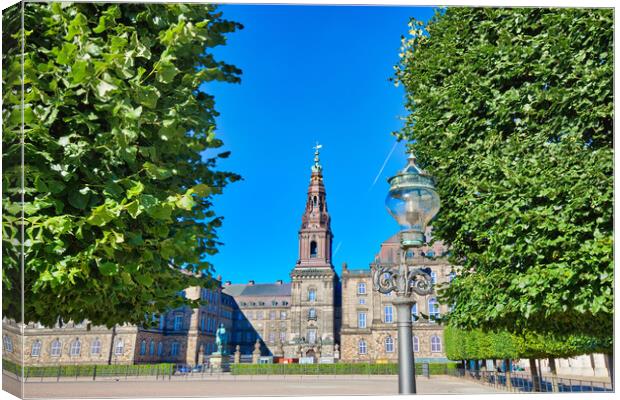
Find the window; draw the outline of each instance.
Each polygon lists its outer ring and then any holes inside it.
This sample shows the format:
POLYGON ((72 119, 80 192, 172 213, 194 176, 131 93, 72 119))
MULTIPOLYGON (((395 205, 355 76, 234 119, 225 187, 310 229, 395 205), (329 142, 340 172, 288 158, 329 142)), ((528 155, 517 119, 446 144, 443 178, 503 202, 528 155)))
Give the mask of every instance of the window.
POLYGON ((173 342, 171 348, 171 355, 173 356, 177 356, 179 352, 179 343, 177 342, 173 342))
POLYGON ((435 335, 431 337, 431 352, 441 352, 441 341, 439 337, 435 335))
POLYGON ((157 355, 159 356, 163 355, 163 342, 159 342, 157 346, 157 355))
POLYGON ((257 311, 256 315, 256 319, 258 320, 262 320, 264 317, 263 311, 257 311))
POLYGON ((287 315, 286 311, 281 311, 280 314, 280 319, 282 320, 286 320, 287 316, 287 315))
POLYGON ((388 305, 384 307, 384 322, 387 323, 392 323, 393 321, 393 307, 390 305, 388 305))
POLYGON ((269 341, 270 343, 274 343, 275 341, 275 334, 274 332, 270 332, 269 335, 269 341))
POLYGON ((357 286, 357 291, 358 295, 361 295, 366 294, 366 283, 362 282, 359 282, 357 286))
POLYGON ((310 246, 310 258, 316 258, 317 256, 317 244, 315 241, 311 241, 310 246))
POLYGON ((418 318, 418 307, 417 303, 414 303, 411 309, 412 319, 414 321, 416 321, 418 318))
POLYGON ((101 353, 101 341, 97 338, 91 343, 91 354, 96 355, 101 353))
POLYGON ((310 344, 314 344, 316 341, 316 330, 312 329, 310 330, 308 330, 308 341, 310 344))
POLYGON ((61 342, 57 339, 55 339, 51 344, 51 348, 50 355, 53 357, 59 357, 61 354, 61 342))
POLYGON ((308 320, 315 320, 317 319, 316 310, 314 308, 310 308, 308 311, 308 320))
POLYGON ((419 339, 418 337, 414 335, 413 338, 413 351, 415 352, 419 352, 419 339))
POLYGON ((285 331, 281 331, 280 334, 280 341, 283 343, 287 342, 286 341, 286 333, 285 331))
POLYGON ((70 348, 70 355, 73 356, 79 356, 80 354, 81 348, 81 344, 79 339, 77 338, 71 343, 70 348))
POLYGON ((430 298, 428 304, 429 312, 429 316, 431 320, 437 319, 440 317, 439 304, 435 298, 430 298))
POLYGON ((253 319, 253 317, 254 317, 252 312, 250 311, 246 311, 246 315, 245 313, 247 319, 250 320, 248 319, 253 319))
POLYGON ((147 350, 147 345, 146 340, 142 340, 140 344, 140 355, 145 355, 147 350))
POLYGON ((165 328, 165 319, 164 315, 160 315, 159 324, 159 329, 162 330, 165 328))
POLYGON ((316 301, 316 289, 312 288, 308 290, 308 301, 316 301))
POLYGON ((13 351, 13 342, 11 337, 7 335, 4 335, 3 339, 4 349, 7 352, 12 353, 13 351))
POLYGON ((456 275, 456 273, 454 272, 450 272, 449 277, 449 282, 451 282, 455 279, 456 275))
POLYGON ((406 257, 408 259, 410 259, 414 257, 414 252, 410 250, 408 252, 407 250, 406 257))
POLYGON ((361 305, 365 305, 366 303, 366 299, 364 298, 360 298, 359 300, 359 304, 361 305))
POLYGON ((385 340, 385 350, 387 353, 391 353, 394 352, 394 342, 392 337, 391 336, 387 336, 385 340))
POLYGON ((358 328, 366 328, 366 312, 358 312, 358 328))
POLYGON ((288 306, 289 302, 288 304, 288 301, 283 301, 282 304, 284 306, 288 306))
POLYGON ((430 275, 431 275, 431 282, 433 285, 437 283, 437 273, 434 271, 432 271, 430 275))
POLYGON ((153 356, 155 353, 155 344, 154 340, 151 340, 149 344, 149 355, 153 356))
POLYGON ((204 331, 207 329, 207 318, 206 313, 201 313, 200 322, 200 328, 203 332, 204 331))
POLYGON ((122 339, 118 339, 116 343, 115 350, 115 354, 118 355, 122 355, 124 352, 124 343, 122 339))
POLYGON ((366 342, 364 339, 360 339, 358 343, 358 354, 363 355, 365 355, 367 352, 367 347, 366 342))
POLYGON ((278 302, 274 300, 272 302, 272 306, 276 307, 278 304, 278 302))
POLYGON ((428 250, 426 254, 427 257, 431 258, 435 257, 435 253, 434 250, 428 250))
POLYGON ((183 316, 181 315, 175 315, 174 320, 174 330, 177 331, 181 330, 183 322, 183 316))
POLYGON ((39 357, 40 355, 41 348, 42 344, 40 340, 37 340, 33 342, 31 350, 31 356, 34 357, 39 357))
POLYGON ((275 320, 276 318, 276 311, 270 311, 269 318, 271 320, 275 320))

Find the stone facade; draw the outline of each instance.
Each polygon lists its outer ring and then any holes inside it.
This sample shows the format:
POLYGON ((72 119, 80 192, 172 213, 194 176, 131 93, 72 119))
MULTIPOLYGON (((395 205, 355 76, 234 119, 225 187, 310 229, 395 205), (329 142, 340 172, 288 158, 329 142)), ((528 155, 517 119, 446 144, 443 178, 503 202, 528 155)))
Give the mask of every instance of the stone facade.
MULTIPOLYGON (((384 360, 394 362, 398 359, 398 343, 396 323, 396 308, 392 303, 392 295, 381 294, 373 290, 371 269, 351 270, 344 263, 342 275, 342 326, 340 332, 342 354, 340 359, 351 362, 384 360)), ((447 306, 436 304, 435 294, 421 297, 416 295, 416 306, 411 310, 414 318, 413 330, 415 355, 417 360, 438 361, 446 361, 443 343, 443 328, 434 321, 434 316, 438 317, 448 311, 447 306)), ((436 285, 449 282, 454 268, 446 262, 447 249, 438 241, 431 246, 424 246, 411 252, 408 257, 413 259, 416 265, 431 268, 431 275, 436 285)), ((393 265, 399 260, 400 248, 398 235, 395 235, 382 244, 374 262, 384 265, 393 265)))

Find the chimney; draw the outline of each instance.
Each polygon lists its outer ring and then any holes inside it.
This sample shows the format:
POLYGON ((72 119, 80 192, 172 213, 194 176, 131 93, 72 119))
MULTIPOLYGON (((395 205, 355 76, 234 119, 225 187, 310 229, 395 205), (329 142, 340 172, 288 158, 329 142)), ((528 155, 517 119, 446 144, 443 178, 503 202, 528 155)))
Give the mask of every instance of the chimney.
POLYGON ((282 285, 283 283, 283 281, 281 280, 276 280, 276 284, 278 285, 282 285))
POLYGON ((231 285, 231 281, 226 281, 225 284, 226 286, 230 286, 231 285))
POLYGON ((248 285, 254 285, 255 283, 255 281, 253 280, 249 280, 248 285))

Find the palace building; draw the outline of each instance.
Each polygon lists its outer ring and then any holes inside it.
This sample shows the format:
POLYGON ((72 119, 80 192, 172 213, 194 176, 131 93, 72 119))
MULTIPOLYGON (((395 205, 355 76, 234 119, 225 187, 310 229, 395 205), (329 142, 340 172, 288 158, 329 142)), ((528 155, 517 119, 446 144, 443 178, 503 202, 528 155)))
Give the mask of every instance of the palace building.
MULTIPOLYGON (((348 362, 396 362, 398 353, 395 313, 390 296, 377 293, 372 288, 370 269, 350 269, 344 264, 340 278, 332 265, 332 232, 325 185, 317 147, 313 164, 298 236, 298 258, 290 271, 290 282, 257 283, 253 280, 243 284, 224 283, 219 276, 217 289, 194 287, 185 290, 184 295, 189 298, 200 298, 207 303, 199 308, 182 307, 165 313, 150 328, 128 325, 118 326, 113 329, 89 325, 88 321, 59 325, 49 328, 36 324, 25 325, 21 336, 19 325, 3 320, 3 358, 21 363, 19 349, 24 345, 23 363, 29 365, 113 363, 141 363, 170 362, 192 364, 202 363, 215 349, 215 331, 221 322, 229 333, 228 352, 233 353, 238 345, 241 354, 250 355, 258 339, 262 355, 289 358, 311 357, 318 362, 340 360, 348 362)), ((413 328, 415 357, 431 361, 445 361, 442 328, 432 320, 448 310, 431 295, 419 299, 412 312, 416 320, 413 328), (422 314, 430 316, 431 320, 422 318, 422 314)), ((450 280, 452 269, 445 260, 446 250, 440 242, 431 247, 425 246, 409 256, 417 258, 420 264, 431 268, 433 280, 438 283, 450 280)), ((374 261, 389 265, 399 259, 398 234, 382 243, 374 261)))

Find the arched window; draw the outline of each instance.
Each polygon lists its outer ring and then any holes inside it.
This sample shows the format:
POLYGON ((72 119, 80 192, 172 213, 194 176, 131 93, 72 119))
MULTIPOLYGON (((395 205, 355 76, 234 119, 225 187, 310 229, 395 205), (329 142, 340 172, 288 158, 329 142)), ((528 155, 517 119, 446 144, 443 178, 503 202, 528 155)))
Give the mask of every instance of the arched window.
POLYGON ((435 335, 431 337, 431 352, 441 352, 441 339, 437 336, 435 335))
POLYGON ((53 357, 59 357, 61 354, 61 342, 57 339, 55 339, 51 344, 51 348, 50 355, 53 357))
POLYGON ((310 246, 310 258, 316 258, 317 256, 317 245, 316 241, 311 241, 310 246))
POLYGON ((360 339, 358 343, 358 353, 361 355, 365 355, 367 352, 367 345, 365 340, 364 339, 360 339))
POLYGON ((412 319, 414 321, 418 320, 418 307, 417 303, 414 303, 411 309, 412 319))
POLYGON ((73 356, 79 356, 80 354, 81 348, 81 344, 79 339, 77 338, 71 343, 70 350, 70 355, 73 356))
POLYGON ((40 352, 42 345, 41 341, 39 340, 35 340, 32 345, 31 352, 31 356, 34 357, 38 357, 40 356, 40 352))
POLYGON ((433 285, 437 283, 437 273, 435 271, 431 271, 431 282, 433 285))
POLYGON ((4 335, 3 339, 4 349, 7 352, 12 353, 13 351, 13 342, 11 337, 7 335, 4 335))
POLYGON ((357 293, 360 295, 366 294, 366 283, 364 282, 359 282, 357 286, 357 293))
POLYGON ((394 342, 392 337, 391 336, 387 336, 385 340, 385 350, 387 353, 391 353, 394 352, 394 342))
POLYGON ((314 196, 313 199, 313 204, 315 208, 317 205, 317 196, 314 196))
POLYGON ((153 356, 155 353, 155 344, 154 340, 151 340, 149 344, 149 355, 153 356))
POLYGON ((418 337, 414 335, 413 338, 413 351, 415 352, 419 352, 419 339, 418 337))
POLYGON ((308 319, 311 320, 315 320, 317 319, 316 310, 314 308, 310 308, 308 311, 308 319))
POLYGON ((435 298, 434 297, 429 299, 428 304, 429 316, 431 320, 434 320, 440 318, 440 315, 439 304, 435 298))
POLYGON ((96 355, 96 354, 100 354, 101 350, 101 342, 99 338, 95 338, 95 339, 91 344, 91 354, 96 355))
POLYGON ((163 355, 163 342, 159 342, 157 348, 157 355, 159 356, 163 355))
POLYGON ((146 340, 142 340, 140 344, 140 355, 145 355, 147 350, 147 345, 146 340))
POLYGON ((122 355, 124 351, 124 343, 122 339, 118 339, 115 346, 115 354, 118 355, 122 355))
POLYGON ((312 288, 308 290, 308 301, 316 301, 316 289, 312 288))

